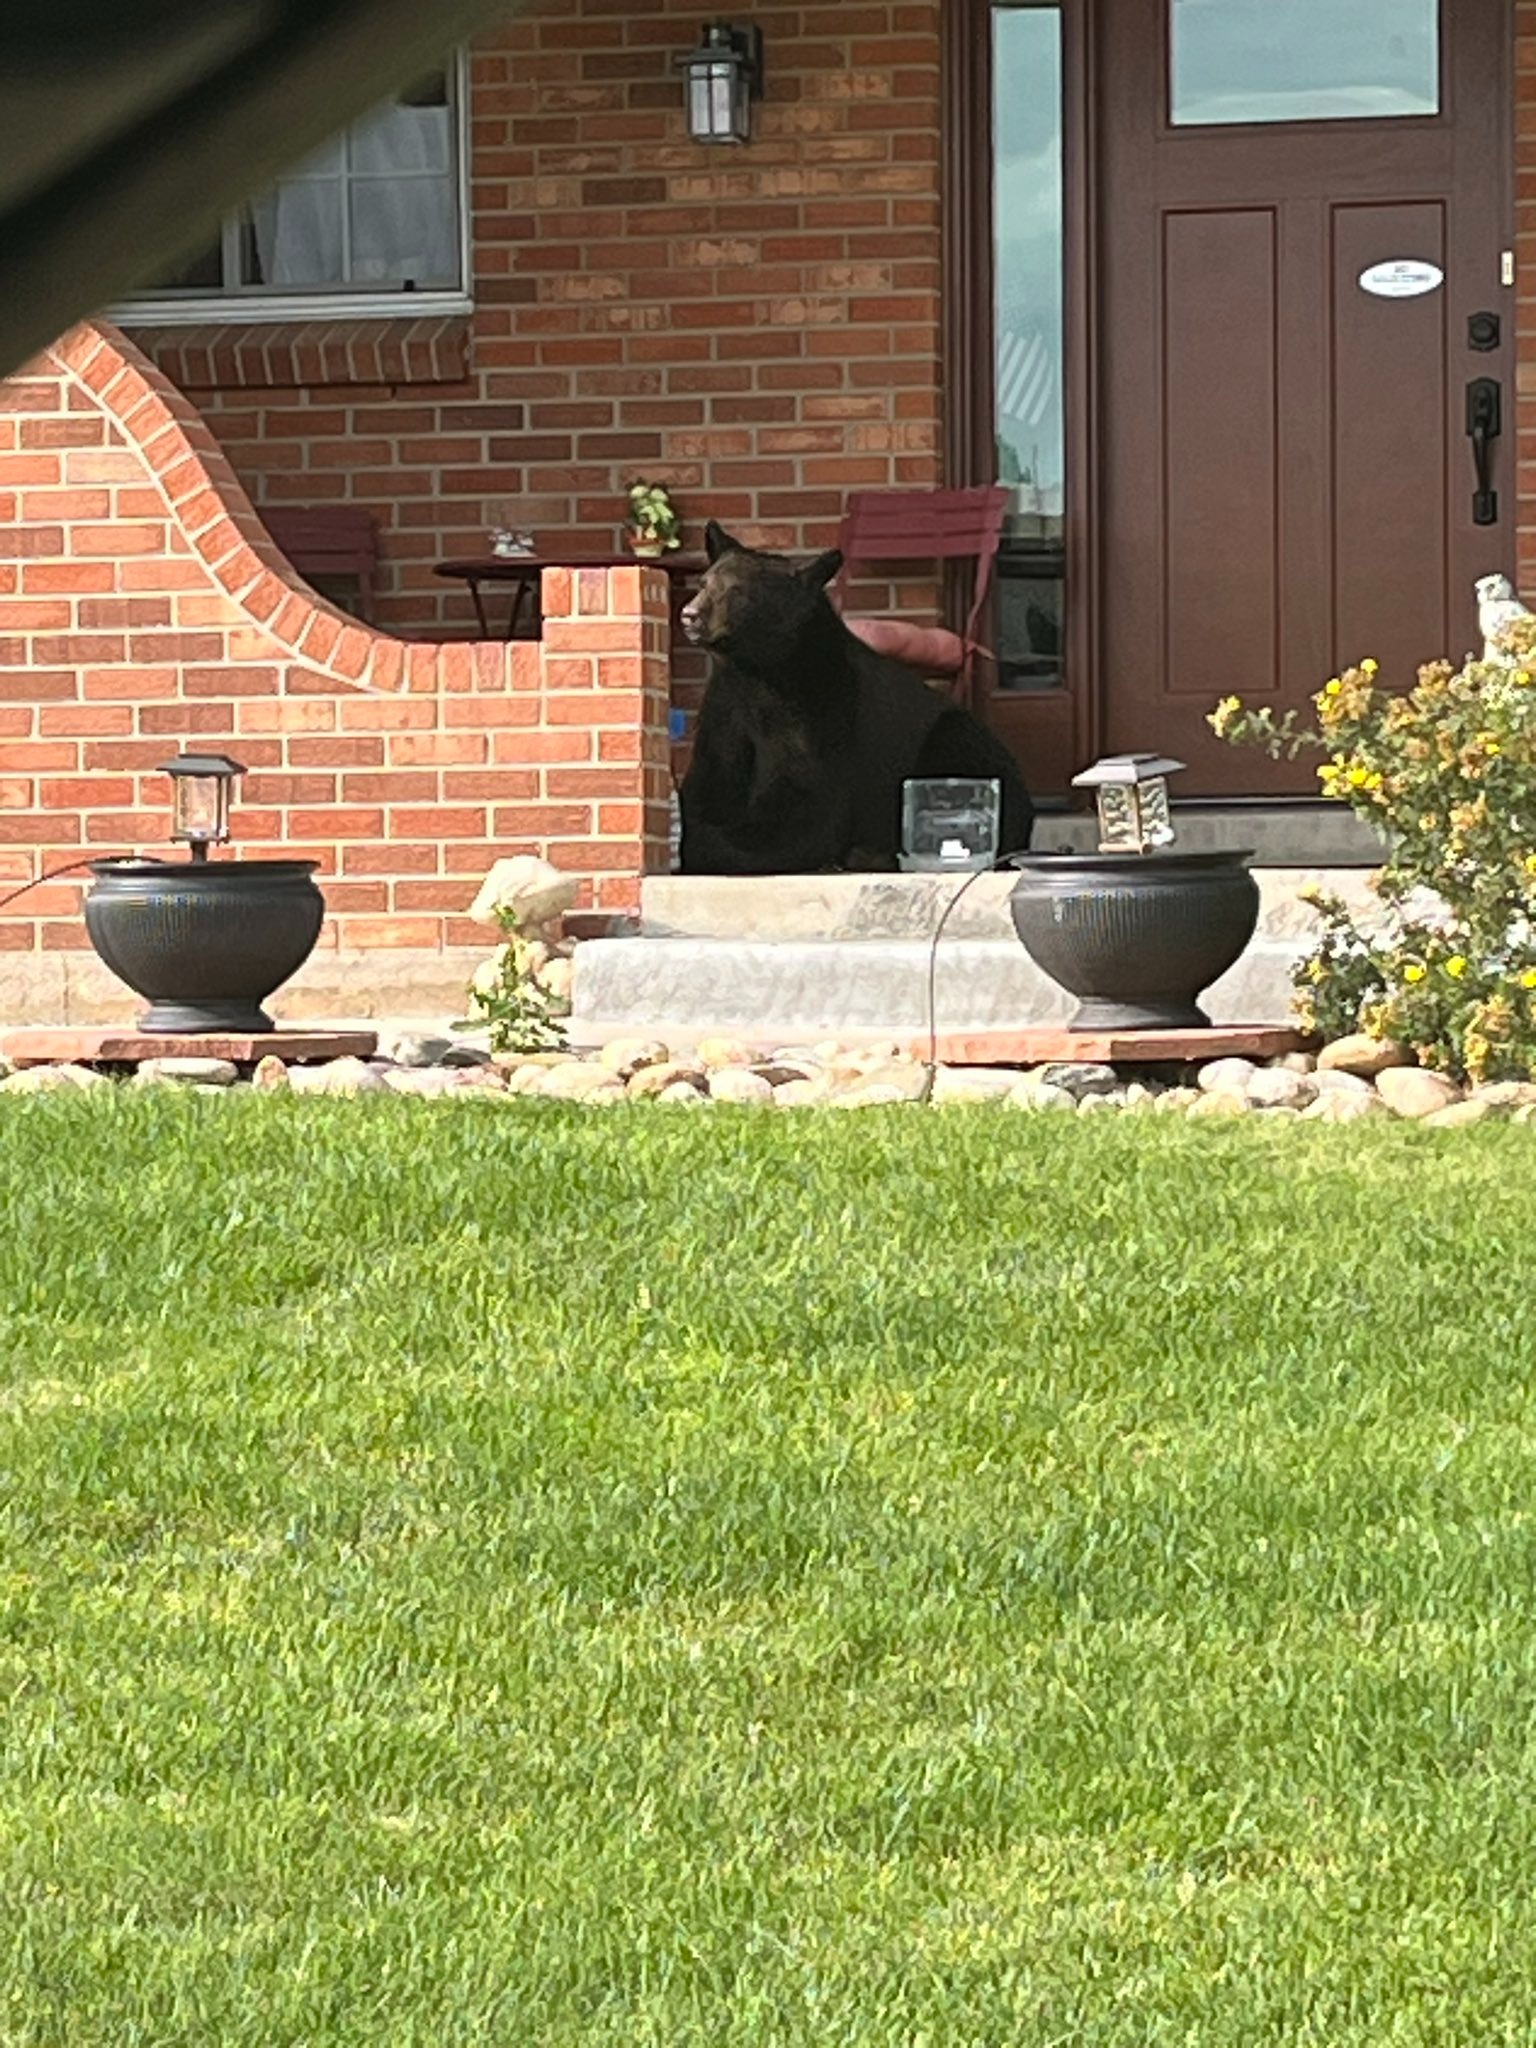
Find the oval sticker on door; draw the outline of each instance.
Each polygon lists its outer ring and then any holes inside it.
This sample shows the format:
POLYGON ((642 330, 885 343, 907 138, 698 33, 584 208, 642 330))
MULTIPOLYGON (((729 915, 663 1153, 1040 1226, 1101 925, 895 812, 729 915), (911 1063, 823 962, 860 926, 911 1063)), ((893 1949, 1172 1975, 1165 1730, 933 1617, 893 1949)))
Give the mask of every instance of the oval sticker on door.
POLYGON ((1435 291, 1444 281, 1443 271, 1432 263, 1414 259, 1393 259, 1374 264, 1361 273, 1358 281, 1360 288, 1371 295, 1388 298, 1402 298, 1415 297, 1435 291))

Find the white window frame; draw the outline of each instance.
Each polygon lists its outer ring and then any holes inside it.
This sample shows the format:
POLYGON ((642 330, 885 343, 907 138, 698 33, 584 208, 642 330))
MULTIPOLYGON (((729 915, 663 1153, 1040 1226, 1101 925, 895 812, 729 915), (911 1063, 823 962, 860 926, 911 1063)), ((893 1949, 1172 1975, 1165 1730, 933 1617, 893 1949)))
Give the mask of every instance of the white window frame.
MULTIPOLYGON (((455 117, 453 131, 458 205, 460 284, 459 288, 377 291, 332 289, 277 293, 208 291, 172 294, 145 292, 106 308, 106 317, 122 326, 201 325, 220 322, 233 325, 368 318, 404 319, 472 312, 471 267, 469 67, 465 50, 459 47, 446 62, 455 117)), ((226 274, 238 274, 241 225, 238 210, 226 216, 221 231, 226 274)))

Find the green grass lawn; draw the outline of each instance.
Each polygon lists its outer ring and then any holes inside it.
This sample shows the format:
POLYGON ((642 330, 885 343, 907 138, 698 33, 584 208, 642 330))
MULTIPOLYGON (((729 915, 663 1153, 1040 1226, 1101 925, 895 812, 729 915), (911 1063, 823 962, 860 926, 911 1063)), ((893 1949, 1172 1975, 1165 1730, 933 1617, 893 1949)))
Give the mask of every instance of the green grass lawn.
POLYGON ((1308 1128, 897 1110, 837 1116, 570 1110, 536 1103, 187 1099, 147 1094, 8 1102, 0 1120, 0 2041, 7 2048, 447 2048, 483 2043, 546 2048, 997 2048, 1536 2042, 1535 1132, 1308 1128))

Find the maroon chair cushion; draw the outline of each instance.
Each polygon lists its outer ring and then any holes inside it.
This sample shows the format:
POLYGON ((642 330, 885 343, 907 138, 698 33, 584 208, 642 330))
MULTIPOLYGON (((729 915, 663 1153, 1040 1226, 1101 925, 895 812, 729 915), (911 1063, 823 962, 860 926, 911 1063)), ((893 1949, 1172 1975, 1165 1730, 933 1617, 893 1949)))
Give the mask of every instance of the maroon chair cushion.
POLYGON ((959 675, 966 665, 966 645, 961 636, 946 628, 922 625, 911 621, 887 619, 846 619, 845 623, 851 633, 876 653, 901 661, 927 674, 959 675))

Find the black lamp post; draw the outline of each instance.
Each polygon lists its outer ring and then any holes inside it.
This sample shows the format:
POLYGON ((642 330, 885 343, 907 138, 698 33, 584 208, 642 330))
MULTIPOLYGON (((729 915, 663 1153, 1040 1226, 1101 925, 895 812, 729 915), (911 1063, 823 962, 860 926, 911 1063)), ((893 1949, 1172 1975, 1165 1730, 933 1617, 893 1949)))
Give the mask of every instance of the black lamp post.
POLYGON ((751 138, 751 102, 761 94, 763 74, 762 30, 754 25, 740 27, 717 22, 706 26, 700 47, 678 61, 685 74, 687 114, 691 139, 702 144, 744 144, 751 138))

